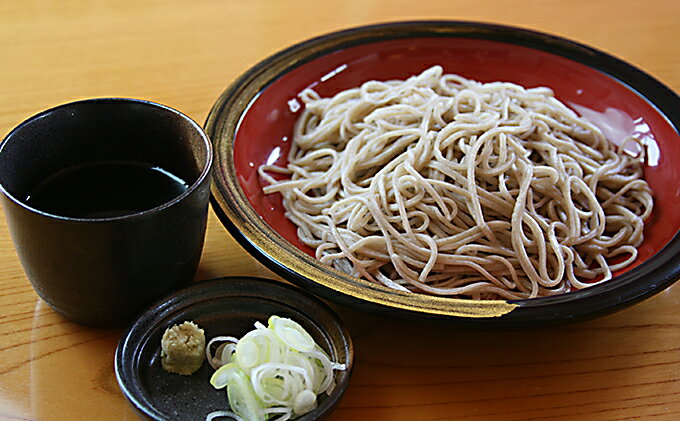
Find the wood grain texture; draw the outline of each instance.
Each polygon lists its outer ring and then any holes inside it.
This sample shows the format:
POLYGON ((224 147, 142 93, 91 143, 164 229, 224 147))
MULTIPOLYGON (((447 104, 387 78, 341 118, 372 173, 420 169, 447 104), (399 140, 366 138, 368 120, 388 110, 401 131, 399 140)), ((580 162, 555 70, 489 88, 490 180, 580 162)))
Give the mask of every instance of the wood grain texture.
MULTIPOLYGON (((24 119, 48 107, 80 98, 113 96, 145 98, 172 106, 203 122, 212 104, 229 82, 258 61, 290 44, 331 31, 363 24, 410 19, 448 19, 475 20, 514 25, 560 35, 602 49, 645 70, 676 91, 680 91, 680 2, 673 0, 648 2, 621 0, 416 1, 359 0, 295 1, 254 0, 194 1, 38 1, 0 2, 0 132, 3 136, 24 119)), ((597 320, 549 330, 468 331, 437 323, 386 319, 336 306, 355 339, 357 361, 351 385, 331 420, 680 420, 680 287, 676 286, 628 310, 597 320)), ((3 216, 0 222, 0 420, 136 420, 117 387, 113 370, 113 355, 121 330, 94 330, 71 324, 50 310, 33 292, 17 259, 3 216)), ((274 276, 239 247, 211 212, 206 243, 197 279, 234 275, 274 276)))

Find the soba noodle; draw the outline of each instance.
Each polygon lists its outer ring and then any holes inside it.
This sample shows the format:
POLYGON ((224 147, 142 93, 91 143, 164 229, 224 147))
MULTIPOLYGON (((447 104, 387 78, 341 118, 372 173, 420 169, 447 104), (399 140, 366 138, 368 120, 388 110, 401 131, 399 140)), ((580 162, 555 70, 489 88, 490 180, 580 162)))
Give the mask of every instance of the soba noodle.
POLYGON ((544 87, 527 89, 507 82, 481 83, 443 72, 437 65, 404 81, 370 81, 326 99, 307 89, 300 95, 306 106, 296 124, 287 167, 261 166, 260 174, 268 184, 264 193, 281 193, 287 217, 297 225, 300 241, 316 250, 317 259, 347 273, 400 290, 478 299, 530 298, 567 292, 610 279, 613 272, 630 264, 637 256, 636 248, 643 240, 643 221, 652 212, 652 193, 642 177, 643 152, 633 157, 608 142, 599 129, 578 116, 544 87))

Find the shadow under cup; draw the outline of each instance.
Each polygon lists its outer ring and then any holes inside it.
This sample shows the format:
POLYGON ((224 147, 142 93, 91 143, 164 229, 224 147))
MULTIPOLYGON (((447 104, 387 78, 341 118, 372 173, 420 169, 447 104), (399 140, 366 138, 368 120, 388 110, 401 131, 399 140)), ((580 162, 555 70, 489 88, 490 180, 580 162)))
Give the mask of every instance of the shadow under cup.
MULTIPOLYGON (((59 106, 32 117, 13 130, 0 146, 0 185, 4 210, 17 253, 25 271, 37 294, 55 310, 74 322, 95 327, 115 327, 124 325, 149 304, 161 296, 190 282, 195 274, 202 250, 206 226, 212 157, 210 141, 198 125, 180 112, 158 104, 139 100, 113 98, 87 100, 59 106), (184 181, 184 189, 155 207, 118 216, 98 218, 52 214, 27 204, 27 198, 36 187, 50 176, 66 169, 86 165, 95 162, 140 162, 167 172, 184 181)), ((138 188, 133 178, 130 189, 138 188)))

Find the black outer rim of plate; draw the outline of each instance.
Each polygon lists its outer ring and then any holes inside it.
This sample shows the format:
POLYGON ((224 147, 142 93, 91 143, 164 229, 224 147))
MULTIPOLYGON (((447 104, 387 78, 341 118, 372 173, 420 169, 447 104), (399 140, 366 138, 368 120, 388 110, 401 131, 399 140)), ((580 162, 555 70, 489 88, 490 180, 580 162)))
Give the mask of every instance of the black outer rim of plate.
POLYGON ((295 302, 302 303, 302 308, 295 308, 320 327, 337 348, 344 349, 346 356, 345 363, 347 367, 345 371, 338 372, 336 385, 330 399, 319 407, 323 411, 320 415, 316 410, 299 418, 300 421, 311 421, 324 418, 334 409, 348 386, 354 366, 354 345, 348 330, 336 312, 324 302, 307 291, 283 282, 251 276, 230 276, 200 281, 159 300, 148 308, 125 329, 117 346, 114 357, 114 369, 117 382, 123 394, 140 417, 157 421, 166 421, 166 417, 151 402, 145 393, 137 372, 140 362, 141 349, 148 340, 156 323, 195 305, 231 296, 240 298, 248 297, 274 301, 293 306, 285 299, 281 299, 280 294, 292 296, 295 302), (231 282, 242 282, 254 287, 246 290, 232 289, 225 285, 231 282), (268 289, 269 297, 263 297, 257 293, 263 289, 268 289), (319 317, 323 318, 327 323, 320 323, 319 317))
MULTIPOLYGON (((213 142, 220 123, 217 116, 223 115, 229 98, 238 94, 242 87, 271 65, 283 59, 303 55, 274 78, 271 83, 286 72, 328 53, 357 45, 400 38, 433 37, 473 38, 519 45, 551 53, 591 67, 617 80, 651 104, 680 132, 680 97, 668 87, 641 70, 611 55, 583 44, 560 37, 522 28, 485 23, 464 21, 407 21, 364 26, 331 33, 304 41, 287 48, 261 61, 238 77, 218 98, 206 120, 205 127, 213 142), (318 47, 333 40, 331 47, 318 47), (309 49, 314 50, 312 54, 302 54, 309 49)), ((263 251, 247 237, 221 207, 217 192, 228 199, 228 193, 216 184, 214 176, 211 204, 219 219, 232 235, 251 255, 279 275, 315 293, 345 304, 380 313, 388 312, 399 316, 441 319, 475 325, 516 327, 546 325, 591 319, 626 308, 667 288, 680 278, 680 232, 676 234, 662 250, 635 268, 605 283, 567 294, 542 298, 507 301, 518 306, 513 311, 496 318, 471 318, 432 314, 391 308, 332 291, 299 274, 263 251)))

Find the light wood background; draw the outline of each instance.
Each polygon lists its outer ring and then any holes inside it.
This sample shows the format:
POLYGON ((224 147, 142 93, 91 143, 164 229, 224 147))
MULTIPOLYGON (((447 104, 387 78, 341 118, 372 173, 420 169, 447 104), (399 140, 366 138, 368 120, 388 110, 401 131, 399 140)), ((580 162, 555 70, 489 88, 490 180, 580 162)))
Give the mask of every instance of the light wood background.
MULTIPOLYGON (((360 0, 289 1, 241 0, 4 1, 0 2, 0 133, 2 137, 25 118, 60 103, 89 97, 122 96, 150 99, 177 108, 202 123, 215 99, 231 80, 261 59, 293 43, 334 30, 370 23, 423 18, 473 20, 515 25, 559 35, 603 49, 647 71, 676 91, 680 91, 680 1, 603 0, 554 1, 548 0, 420 0, 414 1, 360 0)), ((337 308, 351 330, 356 346, 356 367, 350 386, 331 420, 680 420, 680 286, 676 286, 639 305, 609 317, 554 329, 499 332, 466 331, 429 323, 385 319, 337 308)), ((88 329, 66 322, 38 300, 19 265, 3 217, 0 223, 0 420, 135 420, 120 392, 113 373, 113 354, 121 331, 88 329)), ((241 274, 274 277, 235 243, 211 212, 205 248, 197 279, 241 274)))

